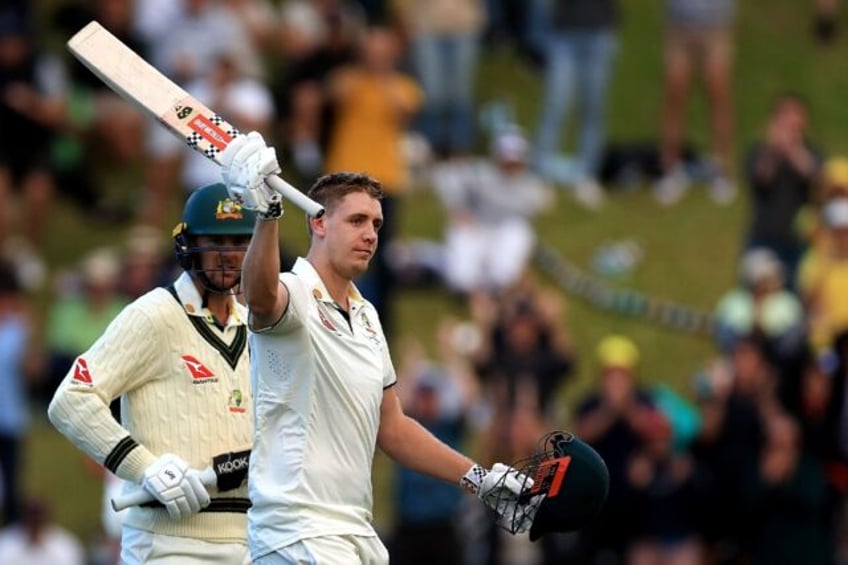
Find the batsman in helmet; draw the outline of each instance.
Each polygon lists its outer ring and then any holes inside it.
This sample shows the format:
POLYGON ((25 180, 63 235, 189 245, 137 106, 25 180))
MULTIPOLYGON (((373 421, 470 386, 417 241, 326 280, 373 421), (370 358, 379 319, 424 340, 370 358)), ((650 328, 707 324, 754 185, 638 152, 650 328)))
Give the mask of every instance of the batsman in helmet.
POLYGON ((92 347, 78 357, 52 399, 47 413, 52 424, 81 450, 125 481, 125 495, 142 490, 150 502, 130 508, 123 519, 121 563, 250 564, 246 542, 248 500, 246 478, 253 428, 248 368, 246 309, 239 301, 242 263, 253 232, 255 215, 230 198, 224 184, 213 184, 196 189, 186 201, 181 220, 173 232, 176 255, 183 272, 169 286, 156 288, 131 303, 116 317, 92 347), (121 421, 113 419, 108 405, 120 397, 121 421), (207 467, 216 471, 216 480, 201 480, 207 467))

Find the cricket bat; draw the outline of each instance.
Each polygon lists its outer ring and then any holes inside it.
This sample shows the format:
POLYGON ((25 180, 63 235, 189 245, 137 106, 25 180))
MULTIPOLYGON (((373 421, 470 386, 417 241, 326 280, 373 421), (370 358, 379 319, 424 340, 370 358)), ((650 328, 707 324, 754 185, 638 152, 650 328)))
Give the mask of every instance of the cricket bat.
MULTIPOLYGON (((145 113, 156 119, 178 137, 184 139, 189 146, 220 165, 219 155, 233 139, 240 134, 238 130, 183 89, 133 51, 96 21, 91 21, 68 40, 67 46, 72 54, 114 91, 145 113)), ((271 188, 312 217, 319 217, 324 211, 322 206, 278 176, 273 175, 266 178, 266 182, 271 188)))

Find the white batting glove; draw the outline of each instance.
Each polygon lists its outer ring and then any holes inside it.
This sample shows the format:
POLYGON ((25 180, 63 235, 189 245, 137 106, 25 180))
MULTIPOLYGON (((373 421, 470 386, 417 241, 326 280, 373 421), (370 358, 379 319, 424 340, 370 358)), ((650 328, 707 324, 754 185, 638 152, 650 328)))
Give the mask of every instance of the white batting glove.
POLYGON ((528 531, 531 526, 537 509, 538 495, 526 503, 519 502, 519 496, 530 490, 534 483, 533 479, 502 463, 495 463, 492 468, 488 470, 478 465, 473 465, 460 481, 461 486, 473 493, 487 506, 497 514, 499 524, 513 533, 520 533, 528 531))
POLYGON ((266 219, 276 219, 283 215, 281 195, 272 190, 265 182, 266 177, 280 172, 275 150, 267 146, 261 134, 254 131, 246 135, 238 136, 224 149, 219 158, 222 168, 222 177, 231 197, 242 204, 246 209, 253 210, 266 219))
POLYGON ((210 497, 200 478, 200 471, 190 468, 187 462, 173 454, 164 454, 144 471, 142 486, 164 505, 172 519, 183 519, 209 505, 210 497))

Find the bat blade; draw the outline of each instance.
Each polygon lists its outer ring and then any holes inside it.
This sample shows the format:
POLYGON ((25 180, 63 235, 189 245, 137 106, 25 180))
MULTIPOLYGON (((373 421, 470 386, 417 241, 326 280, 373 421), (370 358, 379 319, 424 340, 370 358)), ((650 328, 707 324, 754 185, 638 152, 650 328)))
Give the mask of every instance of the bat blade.
MULTIPOLYGON (((132 50, 96 21, 91 21, 66 42, 69 51, 91 71, 114 91, 145 113, 157 120, 174 134, 185 140, 189 146, 219 164, 220 153, 240 132, 223 118, 187 92, 132 50)), ((281 178, 273 176, 267 179, 269 186, 311 216, 317 217, 323 213, 323 207, 281 178)))

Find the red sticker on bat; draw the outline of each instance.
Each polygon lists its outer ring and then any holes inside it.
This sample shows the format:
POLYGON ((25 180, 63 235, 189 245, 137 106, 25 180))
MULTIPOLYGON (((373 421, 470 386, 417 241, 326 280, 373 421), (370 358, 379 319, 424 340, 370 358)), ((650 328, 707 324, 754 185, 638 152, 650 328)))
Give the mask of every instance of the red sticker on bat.
POLYGON ((218 149, 223 150, 233 138, 211 121, 202 115, 197 115, 188 122, 188 126, 194 131, 218 149))

